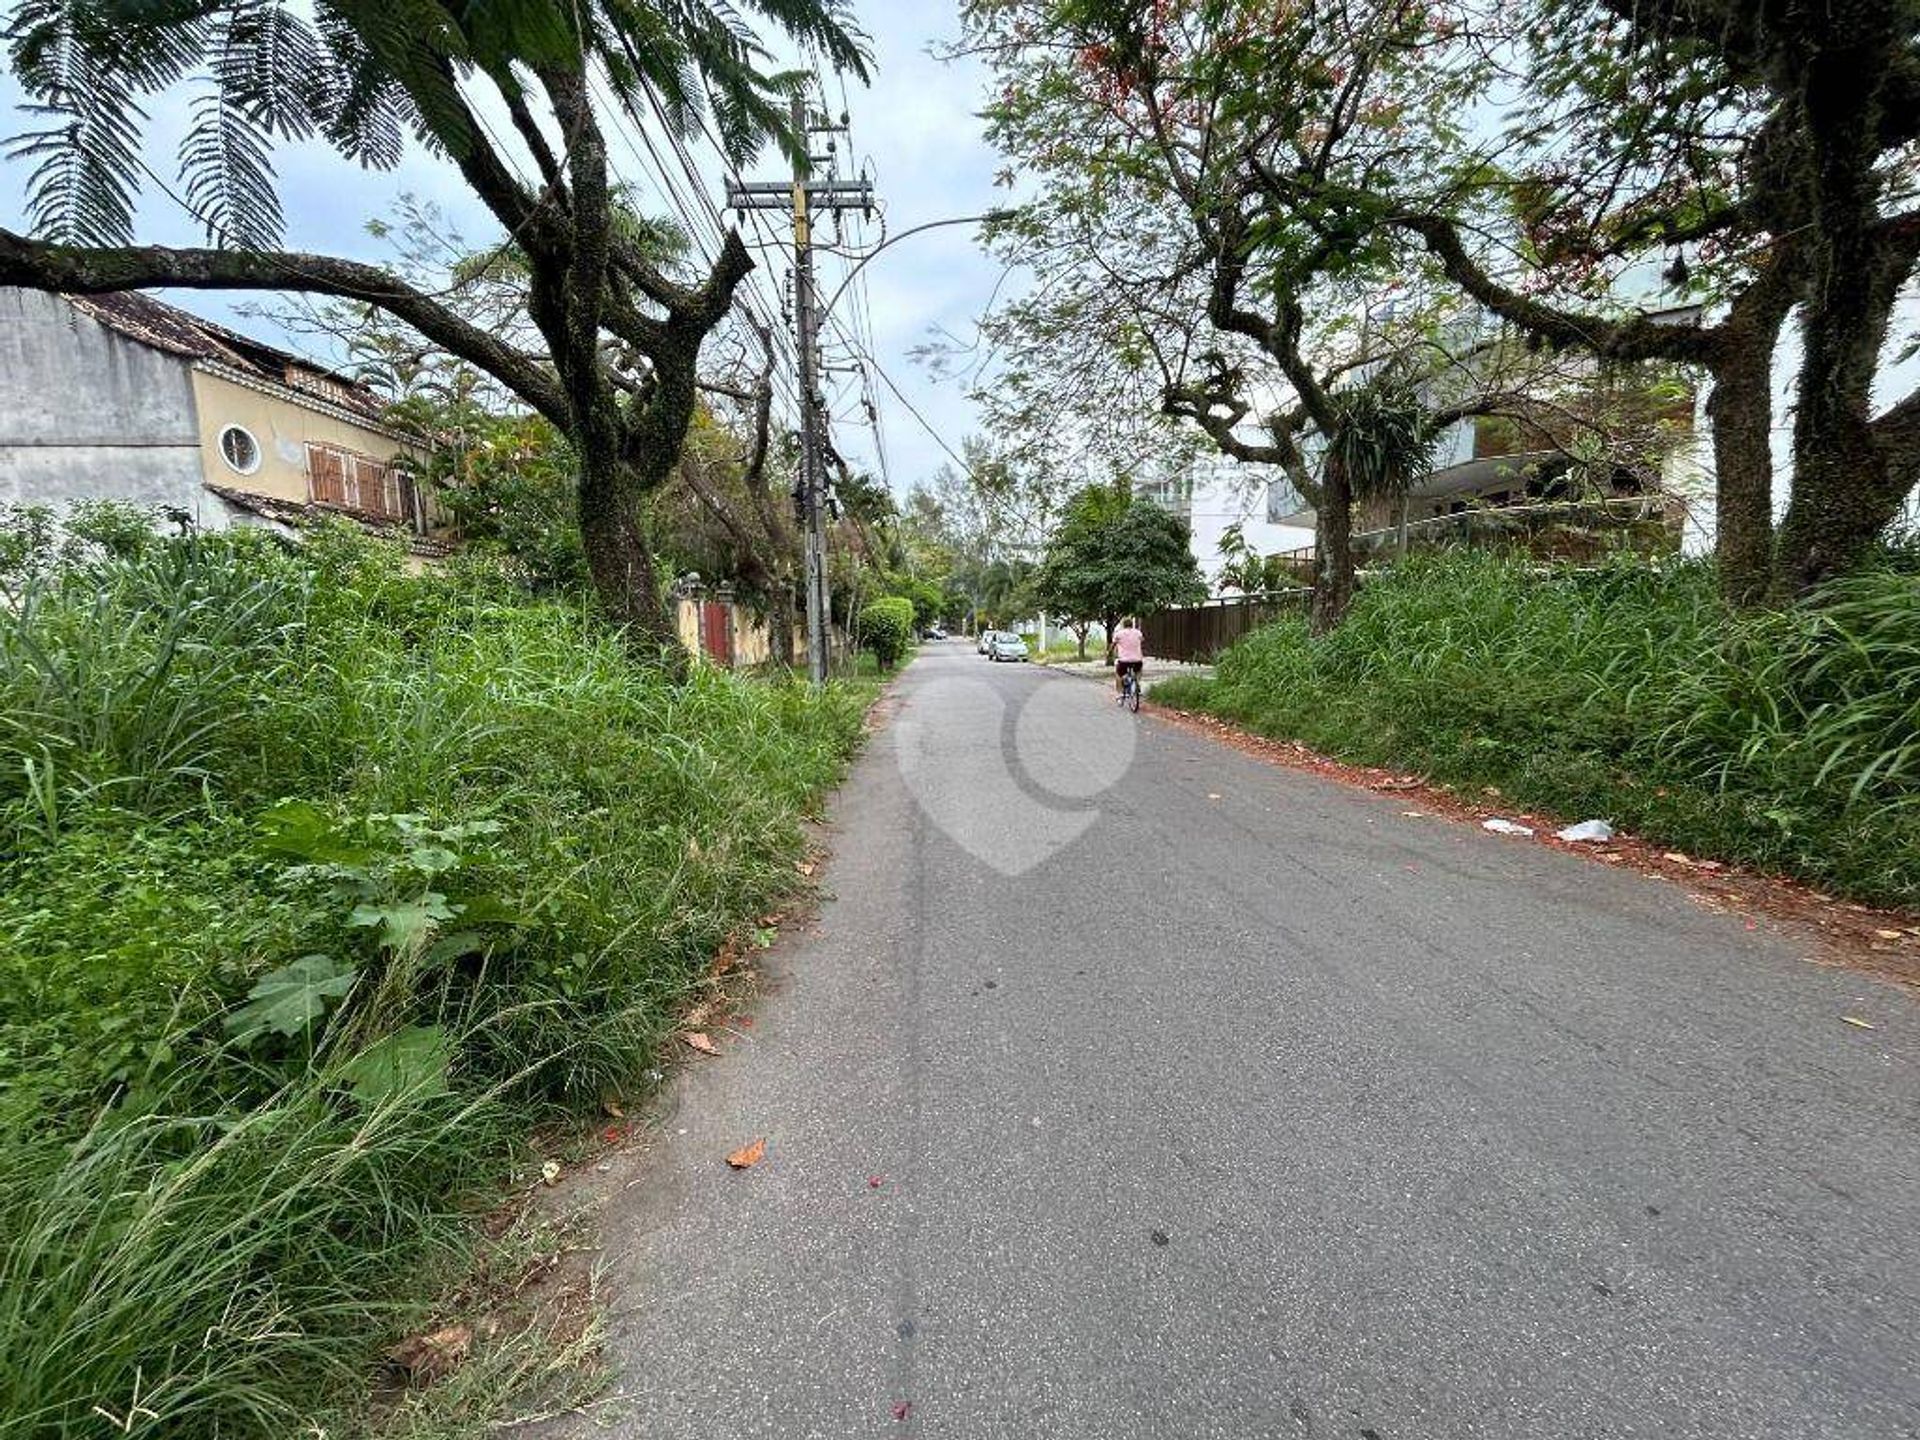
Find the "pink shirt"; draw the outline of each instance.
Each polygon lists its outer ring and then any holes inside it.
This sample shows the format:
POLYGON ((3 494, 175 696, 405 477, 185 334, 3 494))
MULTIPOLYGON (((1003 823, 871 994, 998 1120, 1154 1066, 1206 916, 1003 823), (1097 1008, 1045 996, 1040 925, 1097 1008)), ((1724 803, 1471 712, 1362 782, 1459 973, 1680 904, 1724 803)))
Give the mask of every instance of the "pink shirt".
POLYGON ((1144 662, 1144 635, 1140 629, 1132 627, 1123 627, 1116 631, 1113 637, 1116 661, 1144 662))

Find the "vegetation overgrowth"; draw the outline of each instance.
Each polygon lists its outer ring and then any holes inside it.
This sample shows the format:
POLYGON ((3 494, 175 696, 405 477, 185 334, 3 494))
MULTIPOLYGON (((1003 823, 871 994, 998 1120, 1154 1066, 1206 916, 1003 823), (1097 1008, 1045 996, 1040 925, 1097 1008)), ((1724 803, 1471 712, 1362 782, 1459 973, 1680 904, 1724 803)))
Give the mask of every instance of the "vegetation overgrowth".
POLYGON ((841 770, 859 736, 862 694, 699 672, 679 686, 641 667, 584 609, 526 598, 489 566, 411 577, 395 552, 348 533, 320 532, 294 553, 261 534, 164 537, 102 510, 64 539, 30 522, 5 529, 0 617, 0 1354, 0 1435, 294 1435, 360 1393, 370 1362, 433 1303, 434 1279, 457 1274, 474 1226, 533 1124, 631 1093, 715 954, 794 886, 803 814, 841 770))
POLYGON ((1365 585, 1338 631, 1311 637, 1303 621, 1264 626, 1222 656, 1213 679, 1175 679, 1154 687, 1154 700, 1232 720, 1270 737, 1295 739, 1346 760, 1421 771, 1455 786, 1496 786, 1511 803, 1576 820, 1600 816, 1686 851, 1785 871, 1873 902, 1920 905, 1920 557, 1908 549, 1782 610, 1734 614, 1719 599, 1706 565, 1626 562, 1596 570, 1543 570, 1521 559, 1465 551, 1404 561, 1365 585))

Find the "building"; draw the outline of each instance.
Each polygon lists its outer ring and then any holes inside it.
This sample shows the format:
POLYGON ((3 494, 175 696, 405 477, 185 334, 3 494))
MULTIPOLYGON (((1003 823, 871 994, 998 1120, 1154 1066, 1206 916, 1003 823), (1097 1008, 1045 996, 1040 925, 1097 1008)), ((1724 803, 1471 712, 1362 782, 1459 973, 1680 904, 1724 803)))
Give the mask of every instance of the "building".
POLYGON ((386 422, 383 400, 368 387, 138 292, 69 297, 26 289, 0 288, 0 503, 60 506, 83 500, 115 500, 155 509, 206 529, 259 524, 287 531, 326 515, 345 515, 371 530, 404 539, 417 556, 445 554, 444 524, 430 497, 417 488, 404 461, 426 458, 421 438, 386 422))

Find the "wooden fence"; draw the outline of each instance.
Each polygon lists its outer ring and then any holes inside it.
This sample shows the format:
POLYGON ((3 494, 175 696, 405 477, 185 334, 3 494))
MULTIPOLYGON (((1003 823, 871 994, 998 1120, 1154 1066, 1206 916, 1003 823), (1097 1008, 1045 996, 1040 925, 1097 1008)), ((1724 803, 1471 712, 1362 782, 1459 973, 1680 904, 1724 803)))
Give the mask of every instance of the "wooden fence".
POLYGON ((1207 662, 1257 626, 1282 618, 1304 615, 1310 606, 1311 590, 1300 588, 1208 601, 1200 605, 1166 610, 1146 617, 1142 622, 1146 653, 1155 658, 1191 662, 1207 662))

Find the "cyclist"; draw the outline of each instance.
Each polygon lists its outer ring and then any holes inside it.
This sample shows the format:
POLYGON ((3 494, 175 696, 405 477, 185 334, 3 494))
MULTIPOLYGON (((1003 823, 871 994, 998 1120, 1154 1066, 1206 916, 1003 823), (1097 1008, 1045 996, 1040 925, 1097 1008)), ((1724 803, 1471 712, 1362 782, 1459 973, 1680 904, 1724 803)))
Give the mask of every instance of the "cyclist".
POLYGON ((1131 672, 1138 684, 1144 665, 1144 634, 1138 627, 1135 617, 1129 616, 1123 620, 1121 626, 1112 636, 1117 695, 1124 695, 1126 675, 1131 672))

